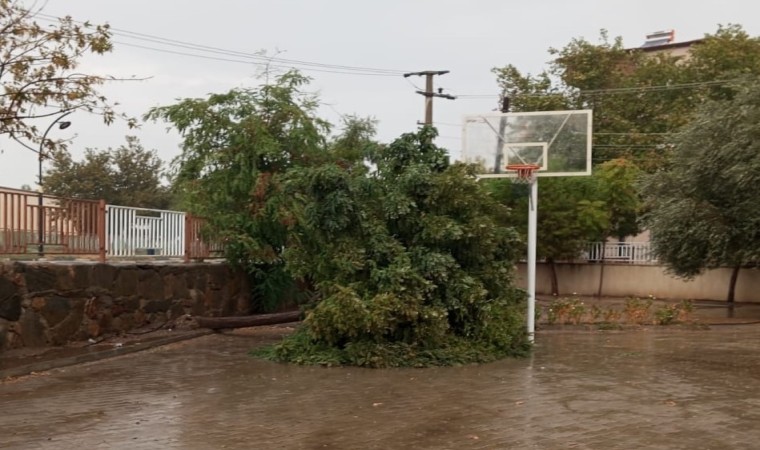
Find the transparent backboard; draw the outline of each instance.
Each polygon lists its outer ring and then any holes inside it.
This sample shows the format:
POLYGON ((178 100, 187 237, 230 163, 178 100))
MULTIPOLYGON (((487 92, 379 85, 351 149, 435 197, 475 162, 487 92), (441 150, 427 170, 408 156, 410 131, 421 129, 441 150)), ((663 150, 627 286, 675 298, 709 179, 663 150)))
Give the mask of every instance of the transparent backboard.
POLYGON ((591 174, 592 161, 591 156, 592 110, 572 110, 566 111, 528 112, 518 113, 492 113, 465 116, 463 126, 462 161, 479 165, 479 176, 484 178, 515 177, 516 173, 505 170, 508 164, 531 164, 539 166, 536 176, 542 177, 555 176, 582 176, 591 174))

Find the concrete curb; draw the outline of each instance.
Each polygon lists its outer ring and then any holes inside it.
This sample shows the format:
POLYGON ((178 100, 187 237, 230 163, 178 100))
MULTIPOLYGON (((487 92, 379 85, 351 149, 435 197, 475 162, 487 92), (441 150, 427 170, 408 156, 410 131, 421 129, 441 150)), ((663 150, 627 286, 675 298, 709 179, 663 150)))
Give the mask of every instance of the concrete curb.
POLYGON ((210 330, 198 330, 192 332, 134 344, 121 347, 116 347, 94 352, 89 352, 78 355, 37 362, 7 369, 0 370, 0 380, 22 376, 30 374, 34 372, 41 372, 73 365, 96 361, 104 359, 133 353, 146 350, 181 341, 191 339, 215 333, 210 330))

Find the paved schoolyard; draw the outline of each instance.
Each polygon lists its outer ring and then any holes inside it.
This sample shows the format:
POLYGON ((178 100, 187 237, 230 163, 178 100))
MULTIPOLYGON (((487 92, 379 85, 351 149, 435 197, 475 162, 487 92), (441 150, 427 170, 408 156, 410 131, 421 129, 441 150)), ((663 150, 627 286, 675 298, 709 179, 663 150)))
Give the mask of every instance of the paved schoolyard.
POLYGON ((251 358, 246 353, 251 347, 274 340, 284 329, 276 327, 207 336, 131 355, 0 382, 0 448, 25 449, 219 449, 419 449, 481 448, 486 449, 760 449, 760 325, 734 325, 698 331, 670 328, 609 332, 559 330, 540 332, 533 357, 477 366, 430 369, 381 370, 305 367, 276 364, 251 358))

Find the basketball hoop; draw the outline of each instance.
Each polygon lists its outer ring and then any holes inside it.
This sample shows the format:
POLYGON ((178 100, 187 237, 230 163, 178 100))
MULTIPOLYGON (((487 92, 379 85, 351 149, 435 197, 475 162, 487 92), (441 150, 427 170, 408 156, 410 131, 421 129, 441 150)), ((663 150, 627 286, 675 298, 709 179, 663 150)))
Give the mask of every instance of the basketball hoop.
POLYGON ((516 182, 528 184, 532 182, 534 178, 534 172, 540 169, 542 166, 531 164, 506 164, 506 170, 512 172, 516 172, 516 182))

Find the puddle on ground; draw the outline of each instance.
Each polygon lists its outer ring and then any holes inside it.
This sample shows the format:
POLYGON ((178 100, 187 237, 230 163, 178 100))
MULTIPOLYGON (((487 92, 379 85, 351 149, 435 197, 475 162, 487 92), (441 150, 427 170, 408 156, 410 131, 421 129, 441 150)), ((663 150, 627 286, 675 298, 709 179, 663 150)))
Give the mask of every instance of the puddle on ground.
POLYGON ((272 363, 247 356, 250 348, 277 336, 237 335, 212 335, 160 349, 51 372, 47 375, 0 384, 0 402, 7 413, 0 416, 4 442, 9 448, 270 448, 384 449, 389 448, 657 448, 751 448, 760 436, 754 425, 760 420, 760 359, 754 357, 760 345, 760 326, 748 325, 697 331, 670 328, 617 332, 539 332, 534 353, 526 359, 509 359, 490 364, 428 369, 372 369, 310 367, 272 363))

